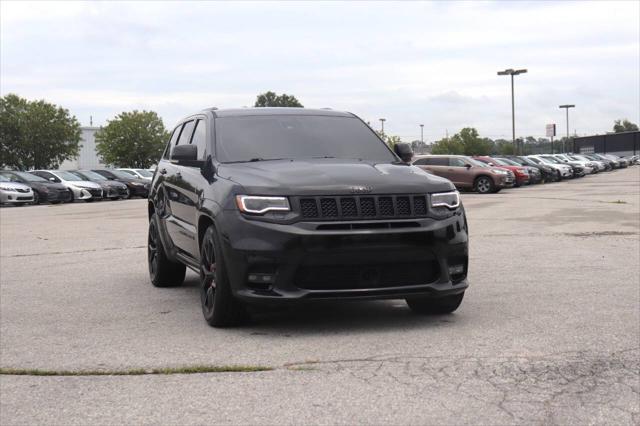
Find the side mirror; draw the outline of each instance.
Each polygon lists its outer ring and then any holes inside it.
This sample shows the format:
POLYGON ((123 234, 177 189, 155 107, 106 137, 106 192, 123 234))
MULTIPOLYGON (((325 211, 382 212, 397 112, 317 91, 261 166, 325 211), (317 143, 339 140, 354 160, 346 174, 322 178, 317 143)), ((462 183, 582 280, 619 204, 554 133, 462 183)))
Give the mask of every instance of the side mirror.
POLYGON ((395 153, 402 161, 406 163, 410 163, 413 157, 413 151, 410 144, 405 143, 396 143, 393 149, 395 153))
POLYGON ((465 164, 465 166, 468 170, 469 169, 473 166, 470 164, 465 164))
POLYGON ((180 165, 191 167, 201 167, 205 162, 197 159, 197 145, 179 145, 174 147, 170 158, 171 162, 175 164, 180 165))

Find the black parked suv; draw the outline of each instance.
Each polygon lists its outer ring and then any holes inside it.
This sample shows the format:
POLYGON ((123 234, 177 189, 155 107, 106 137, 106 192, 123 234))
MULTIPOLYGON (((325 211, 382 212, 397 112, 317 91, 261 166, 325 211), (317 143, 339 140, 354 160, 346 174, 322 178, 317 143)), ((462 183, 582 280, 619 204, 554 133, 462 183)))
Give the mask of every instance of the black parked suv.
POLYGON ((297 108, 266 108, 226 110, 211 109, 187 117, 175 128, 153 178, 149 199, 148 259, 151 282, 158 287, 181 285, 187 267, 199 272, 201 304, 205 319, 211 326, 233 326, 246 317, 246 305, 277 306, 294 302, 334 299, 405 299, 413 311, 430 314, 450 313, 459 307, 467 287, 468 251, 467 220, 453 183, 410 165, 400 159, 364 122, 351 113, 297 108))

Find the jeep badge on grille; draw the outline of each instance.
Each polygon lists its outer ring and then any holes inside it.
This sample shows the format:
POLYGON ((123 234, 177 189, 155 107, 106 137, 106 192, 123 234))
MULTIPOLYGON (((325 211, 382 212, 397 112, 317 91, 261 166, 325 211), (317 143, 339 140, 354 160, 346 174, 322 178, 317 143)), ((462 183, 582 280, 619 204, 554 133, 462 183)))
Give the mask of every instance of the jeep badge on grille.
POLYGON ((369 193, 373 190, 371 186, 352 186, 348 188, 352 194, 364 194, 369 193))

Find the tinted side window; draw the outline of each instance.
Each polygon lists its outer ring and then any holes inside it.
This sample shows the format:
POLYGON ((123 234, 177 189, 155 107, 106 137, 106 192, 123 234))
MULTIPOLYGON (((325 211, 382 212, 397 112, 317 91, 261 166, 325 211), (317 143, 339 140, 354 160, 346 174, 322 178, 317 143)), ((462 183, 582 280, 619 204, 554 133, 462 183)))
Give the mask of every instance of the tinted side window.
POLYGON ((449 158, 449 165, 453 167, 463 167, 465 166, 465 162, 462 159, 453 157, 455 158, 449 158))
POLYGON ((446 157, 431 157, 426 159, 428 165, 447 166, 448 164, 448 158, 446 157))
POLYGON ((205 158, 206 144, 206 120, 197 120, 195 127, 191 144, 197 146, 198 159, 202 160, 205 158))
POLYGON ((182 125, 179 125, 179 126, 175 128, 169 141, 164 153, 163 157, 164 159, 168 159, 170 158, 170 154, 172 147, 176 145, 177 140, 180 135, 180 130, 182 129, 182 125))
POLYGON ((429 164, 428 161, 428 159, 424 158, 420 159, 418 159, 412 164, 417 165, 425 165, 429 164))
POLYGON ((182 145, 189 144, 191 139, 191 136, 193 132, 194 125, 194 121, 193 120, 185 123, 182 131, 178 140, 177 145, 182 145))

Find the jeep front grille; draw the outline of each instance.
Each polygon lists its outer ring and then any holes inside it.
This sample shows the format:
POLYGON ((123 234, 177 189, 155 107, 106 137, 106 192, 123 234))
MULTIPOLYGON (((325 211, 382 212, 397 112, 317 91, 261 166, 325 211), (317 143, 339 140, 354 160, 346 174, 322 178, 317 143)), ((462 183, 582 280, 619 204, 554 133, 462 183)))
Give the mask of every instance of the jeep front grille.
POLYGON ((427 216, 427 199, 425 194, 418 195, 390 195, 334 196, 302 197, 296 198, 301 217, 305 219, 332 220, 375 219, 385 219, 394 218, 401 219, 427 216))

